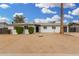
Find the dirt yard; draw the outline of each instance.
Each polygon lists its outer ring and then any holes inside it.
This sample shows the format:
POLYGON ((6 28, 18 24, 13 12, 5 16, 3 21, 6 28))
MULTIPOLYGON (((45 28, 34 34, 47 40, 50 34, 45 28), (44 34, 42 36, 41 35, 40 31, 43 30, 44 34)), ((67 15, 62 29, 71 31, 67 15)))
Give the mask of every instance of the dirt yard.
POLYGON ((72 33, 74 35, 71 35, 71 33, 66 33, 65 35, 62 35, 54 33, 44 33, 46 34, 42 33, 37 34, 25 35, 0 35, 0 54, 3 55, 79 55, 79 35, 78 37, 79 33, 72 33))

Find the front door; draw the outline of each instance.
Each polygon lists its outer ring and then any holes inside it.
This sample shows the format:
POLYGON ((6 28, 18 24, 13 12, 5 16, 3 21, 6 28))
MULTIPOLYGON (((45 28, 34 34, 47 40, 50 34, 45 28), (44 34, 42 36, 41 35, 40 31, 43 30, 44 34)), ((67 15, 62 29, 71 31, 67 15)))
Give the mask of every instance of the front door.
POLYGON ((36 26, 36 32, 39 32, 39 26, 36 26))

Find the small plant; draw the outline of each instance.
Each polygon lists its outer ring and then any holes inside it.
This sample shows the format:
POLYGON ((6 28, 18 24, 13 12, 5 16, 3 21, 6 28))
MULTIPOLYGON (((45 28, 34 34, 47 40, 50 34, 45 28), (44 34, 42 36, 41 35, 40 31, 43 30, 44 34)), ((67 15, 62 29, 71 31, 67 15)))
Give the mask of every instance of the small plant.
POLYGON ((29 34, 35 33, 34 32, 34 27, 28 27, 29 34))
POLYGON ((23 34, 24 29, 22 28, 24 27, 15 27, 16 32, 19 34, 23 34))

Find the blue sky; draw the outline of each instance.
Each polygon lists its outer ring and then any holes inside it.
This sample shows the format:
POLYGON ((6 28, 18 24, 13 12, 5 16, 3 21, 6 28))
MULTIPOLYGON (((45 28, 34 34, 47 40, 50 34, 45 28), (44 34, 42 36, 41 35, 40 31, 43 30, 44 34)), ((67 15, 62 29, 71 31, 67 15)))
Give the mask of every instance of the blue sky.
MULTIPOLYGON (((55 20, 60 19, 60 8, 59 4, 52 5, 48 4, 44 4, 43 2, 43 4, 39 3, 38 4, 34 3, 17 3, 11 4, 13 3, 9 4, 11 3, 5 4, 7 3, 4 3, 0 4, 0 19, 9 19, 7 20, 9 24, 10 23, 13 21, 13 15, 17 14, 21 14, 27 18, 24 20, 31 22, 35 20, 40 21, 41 20, 42 21, 43 19, 43 23, 45 21, 51 21, 55 20)), ((77 22, 79 18, 79 4, 77 3, 73 3, 75 4, 69 3, 71 4, 64 4, 64 22, 68 23, 69 22, 77 22)))

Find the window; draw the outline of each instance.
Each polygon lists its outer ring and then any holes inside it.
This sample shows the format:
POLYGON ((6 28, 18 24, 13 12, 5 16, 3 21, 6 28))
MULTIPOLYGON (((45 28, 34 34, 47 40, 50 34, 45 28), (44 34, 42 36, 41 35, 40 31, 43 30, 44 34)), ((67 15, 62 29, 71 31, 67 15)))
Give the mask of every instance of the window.
POLYGON ((24 26, 25 29, 28 29, 28 26, 24 26))
POLYGON ((44 29, 47 29, 47 26, 44 26, 44 29))
POLYGON ((52 29, 55 29, 57 27, 53 26, 52 25, 52 29))

